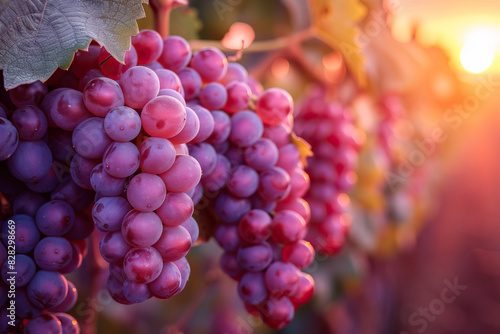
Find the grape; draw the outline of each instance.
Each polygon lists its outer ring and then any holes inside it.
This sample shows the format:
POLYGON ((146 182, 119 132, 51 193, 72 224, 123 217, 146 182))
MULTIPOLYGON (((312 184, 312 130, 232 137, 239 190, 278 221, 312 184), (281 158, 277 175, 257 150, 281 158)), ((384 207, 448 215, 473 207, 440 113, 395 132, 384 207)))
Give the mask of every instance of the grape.
POLYGON ((92 211, 92 217, 96 227, 103 232, 118 231, 121 229, 121 225, 124 218, 128 212, 132 210, 132 208, 126 199, 122 197, 103 197, 94 204, 92 211))
POLYGON ((227 59, 223 53, 219 49, 212 47, 206 47, 193 54, 191 61, 190 66, 197 71, 200 75, 204 82, 208 82, 217 81, 223 78, 227 71, 227 59))
POLYGON ((126 178, 118 178, 114 177, 107 173, 102 162, 92 169, 90 176, 90 183, 92 188, 95 192, 102 196, 117 196, 121 195, 124 191, 127 180, 126 178))
POLYGON ((163 267, 161 272, 157 279, 150 283, 149 282, 149 287, 154 296, 159 299, 168 299, 176 294, 181 291, 182 276, 180 271, 178 267, 172 262, 163 263, 163 267))
MULTIPOLYGON (((25 287, 16 289, 15 295, 16 311, 16 316, 19 318, 30 319, 41 315, 44 310, 41 308, 34 305, 30 300, 27 293, 27 289, 28 288, 25 287)), ((7 290, 5 292, 5 299, 7 302, 7 295, 8 297, 7 290)), ((1 285, 6 287, 6 285, 1 285)))
POLYGON ((133 248, 125 255, 123 268, 128 279, 137 283, 149 283, 155 280, 160 274, 163 266, 161 254, 153 247, 147 248, 133 248))
MULTIPOLYGON (((80 250, 75 244, 71 243, 72 251, 72 255, 70 260, 68 264, 59 270, 58 271, 63 274, 68 273, 70 273, 76 270, 81 266, 83 259, 83 254, 80 250)), ((91 231, 86 235, 86 236, 90 235, 91 231)), ((66 234, 65 237, 69 237, 66 234)))
POLYGON ((184 99, 183 95, 174 90, 170 89, 166 88, 168 89, 160 89, 158 96, 167 96, 172 97, 176 99, 183 104, 184 107, 188 106, 187 105, 184 99))
POLYGON ((264 307, 261 313, 262 318, 265 324, 272 328, 276 329, 280 329, 286 326, 293 319, 294 313, 294 309, 293 305, 288 298, 284 297, 280 298, 271 298, 265 302, 264 307))
POLYGON ((283 168, 286 172, 290 174, 296 167, 300 161, 300 153, 295 145, 296 144, 288 144, 279 148, 279 157, 276 166, 283 168))
MULTIPOLYGON (((15 254, 15 284, 16 288, 22 287, 28 284, 33 277, 36 271, 36 267, 34 262, 31 257, 23 254, 15 254)), ((4 282, 9 285, 10 283, 8 280, 11 276, 10 272, 12 271, 12 265, 9 264, 8 261, 4 261, 1 274, 4 282)))
POLYGON ((58 319, 61 323, 62 330, 62 334, 79 334, 80 332, 80 328, 76 320, 76 319, 69 315, 64 313, 56 313, 58 314, 54 314, 58 319))
POLYGON ((144 64, 148 64, 155 61, 159 58, 162 53, 163 49, 163 41, 161 35, 157 32, 153 30, 147 29, 143 29, 136 35, 132 37, 131 41, 133 45, 137 52, 137 62, 139 65, 144 64))
POLYGON ((279 124, 279 125, 269 127, 265 127, 263 135, 263 137, 272 140, 273 143, 279 148, 289 143, 290 139, 291 129, 287 126, 283 124, 279 124))
POLYGON ((306 224, 304 218, 297 213, 293 211, 289 210, 281 210, 273 217, 271 225, 271 232, 274 239, 278 242, 282 244, 288 244, 296 242, 304 238, 306 231, 306 224))
POLYGON ((80 213, 82 212, 77 212, 75 216, 75 222, 70 230, 63 236, 70 239, 71 239, 73 244, 78 241, 86 239, 94 230, 94 225, 90 217, 86 214, 80 213))
POLYGON ((36 140, 40 139, 44 136, 47 131, 48 127, 47 119, 45 115, 42 110, 35 106, 31 105, 26 105, 17 109, 12 113, 11 118, 11 122, 13 123, 17 130, 20 138, 24 140, 36 140))
POLYGON ((170 138, 178 134, 182 130, 186 123, 186 111, 184 106, 177 99, 167 96, 160 96, 153 99, 146 104, 143 109, 141 115, 142 126, 147 133, 152 136, 164 138, 170 138))
POLYGON ((159 208, 165 200, 166 194, 165 184, 159 176, 145 173, 140 173, 133 177, 128 186, 127 191, 127 198, 132 207, 143 212, 151 212, 159 208))
POLYGON ((48 91, 46 85, 40 81, 35 81, 35 82, 28 84, 21 85, 9 90, 9 97, 12 103, 18 108, 27 105, 39 105, 48 91))
POLYGON ((126 279, 123 284, 123 294, 126 299, 132 303, 140 303, 150 298, 151 297, 151 293, 147 284, 141 283, 132 282, 130 279, 126 279))
POLYGON ((126 279, 126 275, 121 265, 117 265, 111 264, 109 266, 109 274, 118 280, 123 283, 126 279))
POLYGON ((241 299, 245 302, 253 305, 258 304, 265 300, 268 294, 266 288, 264 281, 264 275, 259 272, 248 272, 243 275, 238 283, 238 292, 241 299))
POLYGON ((127 300, 123 293, 123 282, 121 282, 116 278, 113 276, 109 276, 108 279, 106 287, 112 298, 116 301, 122 304, 131 304, 131 302, 127 300))
POLYGON ((130 176, 136 172, 140 165, 140 154, 138 148, 133 144, 129 142, 114 142, 109 145, 104 153, 103 162, 104 170, 109 174, 117 178, 122 178, 130 176))
POLYGON ((155 71, 159 79, 160 83, 160 90, 166 89, 170 89, 175 91, 180 94, 182 85, 179 76, 174 72, 170 70, 166 69, 159 69, 155 71))
POLYGON ((63 334, 62 330, 61 323, 55 315, 44 314, 30 320, 24 329, 23 334, 63 334))
POLYGON ((110 110, 123 106, 125 102, 124 95, 120 86, 117 82, 109 78, 101 76, 89 80, 83 90, 83 102, 90 112, 97 116, 105 117, 110 110))
POLYGON ((98 58, 101 50, 100 46, 96 45, 89 45, 88 50, 78 50, 75 54, 74 58, 72 62, 71 68, 75 75, 79 78, 83 78, 88 71, 98 68, 99 64, 98 58))
POLYGON ((271 236, 271 232, 270 228, 271 224, 271 218, 268 213, 262 210, 258 209, 253 209, 245 214, 241 219, 238 226, 240 236, 245 240, 252 243, 260 243, 266 240, 271 236))
POLYGON ((185 257, 182 257, 182 258, 173 262, 177 267, 179 270, 181 274, 181 284, 179 292, 183 290, 189 278, 191 270, 188 262, 185 257))
POLYGON ((63 269, 71 260, 73 251, 70 243, 67 239, 60 237, 44 237, 36 246, 34 252, 34 259, 37 265, 43 270, 53 271, 63 269))
POLYGON ((165 184, 167 191, 172 192, 179 192, 179 193, 188 191, 196 186, 200 182, 201 176, 201 168, 197 160, 190 156, 186 155, 177 155, 175 162, 169 170, 159 175, 165 184))
POLYGON ((231 119, 231 132, 229 137, 230 141, 239 147, 245 147, 249 146, 253 144, 262 136, 263 130, 263 125, 261 121, 258 116, 254 113, 250 111, 241 111, 234 115, 231 119))
POLYGON ((174 146, 176 152, 176 155, 189 155, 189 150, 186 144, 177 144, 175 145, 174 146))
POLYGON ((277 167, 273 167, 263 171, 260 175, 259 182, 258 193, 262 198, 263 200, 271 202, 280 200, 286 197, 289 193, 291 188, 290 185, 290 178, 288 174, 281 168, 277 167))
POLYGON ((264 276, 266 286, 271 295, 279 298, 285 296, 289 296, 294 294, 298 287, 300 279, 299 271, 293 264, 277 261, 270 265, 267 269, 264 276))
POLYGON ((66 177, 55 190, 51 194, 51 200, 61 200, 66 202, 72 206, 75 211, 79 211, 85 209, 93 200, 93 195, 92 191, 79 187, 72 179, 71 177, 66 177))
POLYGON ((112 264, 119 264, 121 265, 125 256, 131 248, 125 241, 122 236, 121 231, 107 232, 102 238, 99 245, 101 255, 106 261, 112 264))
POLYGON ((169 139, 173 144, 177 144, 186 143, 190 141, 195 138, 199 131, 200 127, 200 121, 196 113, 190 108, 186 106, 186 122, 184 127, 178 134, 174 136, 169 139))
POLYGON ((54 307, 49 309, 49 311, 53 313, 56 312, 66 312, 70 310, 76 303, 78 295, 77 290, 75 286, 72 282, 68 281, 67 280, 68 286, 68 292, 65 299, 64 299, 62 303, 54 307))
POLYGON ((72 133, 68 131, 60 130, 62 129, 51 128, 48 132, 48 145, 53 155, 53 159, 62 163, 66 164, 71 161, 75 153, 76 153, 73 148, 72 137, 72 133))
POLYGON ((215 209, 218 216, 221 220, 227 223, 235 223, 239 221, 244 214, 251 210, 251 203, 249 199, 245 198, 239 198, 232 196, 228 194, 222 194, 218 196, 215 205, 215 209))
POLYGON ((113 109, 107 114, 104 120, 104 129, 110 138, 116 141, 123 142, 130 141, 137 137, 140 132, 141 128, 141 120, 139 114, 134 110, 130 108, 125 106, 121 106, 113 109))
POLYGON ((227 69, 227 71, 223 78, 218 81, 224 85, 226 85, 233 81, 240 81, 244 82, 246 81, 248 77, 248 73, 247 71, 241 64, 233 62, 228 62, 227 69))
MULTIPOLYGON (((16 253, 28 253, 32 251, 38 243, 40 239, 40 233, 36 227, 34 219, 32 217, 25 215, 19 214, 11 217, 8 219, 13 221, 15 225, 15 237, 16 253)), ((4 245, 8 245, 9 223, 4 223, 2 227, 2 240, 4 245)))
POLYGON ((46 309, 54 307, 62 303, 65 299, 68 292, 68 284, 65 277, 57 272, 52 271, 38 270, 32 279, 29 283, 27 289, 27 294, 30 301, 35 306, 39 308, 46 309))
POLYGON ((227 182, 227 188, 230 194, 234 196, 242 198, 249 197, 256 192, 259 184, 259 176, 257 172, 253 169, 245 165, 238 165, 231 173, 227 182))
POLYGON ((227 100, 225 105, 223 109, 227 112, 232 114, 242 110, 246 109, 250 101, 251 91, 247 84, 243 82, 238 81, 234 81, 226 84, 227 96, 227 100))
POLYGON ((295 198, 295 199, 283 201, 280 201, 277 205, 275 209, 278 212, 284 210, 289 210, 294 211, 303 217, 307 225, 311 218, 311 210, 309 205, 308 202, 301 198, 295 198))
POLYGON ((264 91, 257 101, 256 108, 256 112, 262 120, 264 124, 272 126, 284 123, 289 114, 293 114, 293 101, 289 93, 279 88, 271 88, 265 91, 264 91))
POLYGON ((43 195, 30 191, 25 191, 16 196, 13 202, 12 207, 13 213, 16 215, 21 214, 28 215, 34 218, 39 207, 47 201, 43 195))
POLYGON ((174 163, 176 154, 174 146, 169 140, 163 138, 149 137, 142 142, 139 148, 140 154, 140 167, 143 172, 153 174, 160 174, 167 171, 174 163))
POLYGON ((73 146, 76 152, 82 157, 90 159, 101 159, 106 149, 112 142, 111 138, 109 138, 104 129, 104 120, 99 117, 93 117, 83 121, 74 129, 72 137, 73 146))
POLYGON ((138 248, 151 246, 158 241, 162 233, 162 222, 158 216, 158 215, 153 212, 142 212, 135 210, 130 210, 123 219, 121 228, 122 236, 127 243, 133 247, 138 247, 138 248))
POLYGON ((17 130, 15 126, 8 120, 6 118, 0 117, 0 161, 5 160, 12 156, 12 155, 16 150, 18 146, 19 142, 19 135, 17 130))
POLYGON ((271 263, 273 259, 273 251, 270 245, 266 242, 262 242, 261 244, 251 245, 244 247, 239 248, 237 255, 237 259, 241 267, 247 270, 256 272, 261 271, 268 267, 271 263))
POLYGON ((14 154, 8 159, 7 164, 10 171, 17 179, 26 182, 33 182, 45 176, 51 168, 52 162, 52 155, 47 145, 41 139, 36 141, 20 141, 14 154))
POLYGON ((154 71, 144 66, 134 66, 125 71, 121 77, 119 83, 122 89, 126 105, 132 108, 140 109, 153 98, 157 96, 160 88, 160 83, 158 77, 154 71))
POLYGON ((219 111, 213 111, 212 113, 214 120, 214 128, 212 133, 208 140, 209 143, 214 144, 218 144, 223 142, 228 139, 231 132, 231 120, 229 116, 225 112, 219 111))
POLYGON ((289 262, 295 265, 297 268, 302 269, 307 267, 311 264, 314 259, 314 250, 312 246, 309 242, 303 240, 299 240, 298 242, 292 244, 286 245, 283 249, 282 256, 284 262, 289 262))
POLYGON ((262 171, 271 167, 275 165, 278 160, 279 151, 273 141, 265 138, 259 139, 253 144, 245 149, 244 153, 244 157, 245 163, 254 169, 258 171, 262 171))
POLYGON ((237 258, 236 253, 232 252, 227 252, 227 251, 222 254, 222 255, 219 262, 222 270, 223 271, 230 277, 237 281, 240 280, 245 271, 244 270, 239 264, 237 258))
POLYGON ((191 106, 192 110, 196 113, 200 122, 200 128, 197 135, 191 141, 191 143, 199 143, 203 142, 208 139, 214 130, 214 117, 211 112, 204 108, 200 106, 191 106))
POLYGON ((137 65, 138 60, 138 56, 136 50, 132 44, 129 51, 126 52, 124 58, 124 64, 120 63, 114 58, 111 55, 105 48, 102 48, 99 57, 99 62, 101 71, 108 77, 114 80, 119 80, 123 73, 130 68, 137 65))
POLYGON ((237 226, 233 225, 225 224, 221 224, 215 229, 214 237, 218 244, 225 250, 229 252, 234 252, 240 247, 241 243, 241 239, 238 230, 237 226))
POLYGON ((190 217, 188 220, 181 224, 189 233, 191 237, 192 243, 192 245, 194 245, 198 239, 199 235, 199 227, 196 221, 193 217, 190 217))
POLYGON ((224 187, 229 177, 230 169, 231 169, 231 165, 229 161, 225 156, 221 154, 217 154, 215 167, 211 173, 207 175, 203 175, 201 182, 206 190, 211 192, 215 192, 219 190, 224 187))
POLYGON ((202 175, 207 175, 211 173, 215 169, 217 162, 217 154, 213 146, 207 143, 201 143, 199 144, 194 144, 188 145, 189 149, 190 155, 197 160, 201 167, 202 175))
POLYGON ((189 232, 185 228, 181 226, 163 226, 163 231, 161 236, 157 243, 156 242, 153 246, 160 254, 164 262, 170 262, 178 260, 185 256, 188 252, 191 246, 192 242, 189 232))
POLYGON ((184 90, 185 100, 188 101, 198 97, 201 90, 203 84, 202 79, 198 72, 193 69, 188 67, 183 69, 177 73, 182 84, 184 90))
POLYGON ((194 209, 194 205, 192 200, 187 194, 183 193, 168 193, 162 205, 158 208, 157 213, 164 225, 169 226, 176 226, 180 225, 189 219, 193 213, 194 209))
POLYGON ((167 69, 178 72, 187 66, 191 58, 192 54, 191 48, 186 40, 181 37, 177 36, 169 36, 163 40, 163 50, 157 61, 167 69))
POLYGON ((40 232, 49 236, 61 236, 69 231, 74 223, 75 217, 75 213, 72 207, 66 202, 59 200, 53 200, 42 205, 36 213, 36 224, 40 232))
POLYGON ((217 110, 222 108, 226 104, 227 98, 227 91, 225 87, 221 84, 216 82, 211 82, 204 87, 201 91, 199 97, 201 105, 209 110, 217 110))
POLYGON ((91 117, 94 115, 89 112, 84 103, 82 93, 73 89, 67 89, 54 96, 54 97, 50 103, 50 119, 60 128, 67 131, 73 131, 77 125, 86 119, 91 117))
POLYGON ((86 189, 92 189, 90 181, 90 175, 93 169, 99 162, 99 160, 95 160, 87 159, 77 154, 76 153, 71 162, 70 167, 70 171, 72 179, 79 187, 86 189))
POLYGON ((309 190, 310 182, 309 176, 304 170, 299 168, 294 168, 290 174, 290 182, 291 188, 289 196, 287 198, 288 200, 293 199, 300 198, 306 195, 307 191, 309 190))
MULTIPOLYGON (((97 69, 92 69, 87 72, 81 79, 78 84, 78 90, 84 92, 84 90, 86 86, 92 79, 99 78, 104 78, 105 76, 103 72, 99 69, 95 68, 97 69)), ((50 94, 51 93, 47 94, 50 95, 50 94)))

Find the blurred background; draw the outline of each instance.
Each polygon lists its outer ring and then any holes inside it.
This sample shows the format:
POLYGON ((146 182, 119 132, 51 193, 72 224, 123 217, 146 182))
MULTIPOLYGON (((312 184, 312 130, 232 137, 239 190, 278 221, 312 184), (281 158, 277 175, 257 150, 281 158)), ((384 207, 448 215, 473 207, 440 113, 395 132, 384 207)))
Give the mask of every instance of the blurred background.
MULTIPOLYGON (((236 55, 244 38, 245 48, 239 61, 264 88, 276 86, 289 90, 296 102, 296 112, 315 99, 323 99, 325 103, 339 103, 350 112, 363 139, 363 146, 359 154, 354 187, 350 192, 349 214, 353 218, 348 235, 338 253, 330 257, 319 256, 307 270, 316 280, 315 297, 298 311, 292 323, 278 333, 399 334, 500 333, 500 204, 500 157, 497 146, 500 141, 500 2, 493 0, 310 0, 191 0, 189 5, 176 8, 171 17, 171 33, 187 38, 195 49, 207 45, 218 45, 229 55, 236 55)), ((102 283, 101 288, 91 287, 82 267, 72 279, 79 288, 81 296, 72 314, 81 322, 96 322, 100 333, 273 333, 257 319, 247 314, 236 292, 236 283, 223 275, 218 267, 219 248, 211 239, 192 249, 188 256, 192 270, 191 278, 183 293, 166 302, 151 300, 139 305, 123 306, 111 301, 104 291, 107 272, 96 272, 102 283)), ((142 28, 153 28, 152 12, 147 8, 149 15, 139 23, 142 28)))

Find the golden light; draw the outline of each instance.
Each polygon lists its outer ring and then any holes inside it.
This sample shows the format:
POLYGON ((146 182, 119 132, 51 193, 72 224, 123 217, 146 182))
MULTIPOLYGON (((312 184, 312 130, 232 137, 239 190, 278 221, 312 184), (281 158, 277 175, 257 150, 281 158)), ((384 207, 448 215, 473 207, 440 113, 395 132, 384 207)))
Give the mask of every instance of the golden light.
POLYGON ((272 63, 271 68, 271 72, 274 77, 278 79, 282 79, 288 74, 290 67, 290 65, 287 59, 283 58, 278 58, 272 63))
POLYGON ((492 64, 494 59, 495 53, 496 35, 488 30, 484 29, 475 31, 467 36, 466 41, 461 50, 460 55, 460 60, 464 68, 468 71, 474 73, 479 73, 488 69, 492 64))

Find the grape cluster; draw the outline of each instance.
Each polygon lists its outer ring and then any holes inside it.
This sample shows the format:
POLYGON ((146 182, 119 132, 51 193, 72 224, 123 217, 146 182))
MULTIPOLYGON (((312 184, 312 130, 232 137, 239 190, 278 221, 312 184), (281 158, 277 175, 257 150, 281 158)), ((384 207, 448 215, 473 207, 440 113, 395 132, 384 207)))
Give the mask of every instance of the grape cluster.
POLYGON ((297 134, 311 144, 314 155, 308 158, 306 172, 311 176, 311 186, 305 197, 311 208, 311 223, 306 240, 310 241, 316 251, 327 256, 337 253, 344 243, 350 222, 350 217, 347 213, 350 200, 346 193, 356 182, 355 170, 361 141, 361 136, 353 123, 353 119, 348 110, 339 103, 327 101, 324 90, 320 89, 315 89, 302 101, 295 119, 294 129, 297 134))
POLYGON ((206 47, 194 53, 189 66, 179 73, 189 106, 207 117, 207 135, 188 145, 189 152, 200 164, 203 175, 194 195, 198 214, 207 216, 212 208, 215 214, 214 238, 224 251, 219 262, 223 271, 238 282, 238 293, 250 313, 261 317, 266 324, 273 328, 282 328, 292 320, 296 308, 310 300, 315 285, 312 277, 300 270, 310 265, 314 257, 314 250, 309 242, 303 240, 306 235, 310 212, 307 202, 301 198, 309 188, 309 178, 303 169, 300 152, 291 140, 293 101, 290 95, 282 89, 272 88, 265 91, 249 77, 245 68, 238 63, 228 62, 225 56, 216 48, 206 47))
POLYGON ((81 188, 70 176, 70 163, 75 153, 72 147, 71 133, 59 128, 52 127, 47 116, 49 109, 46 101, 51 98, 46 85, 40 82, 18 87, 8 92, 2 91, 0 109, 0 192, 11 205, 4 213, 6 219, 1 221, 2 239, 0 245, 1 280, 0 285, 0 303, 2 307, 0 314, 0 332, 47 333, 59 333, 68 334, 79 333, 79 326, 73 317, 65 313, 73 307, 77 300, 77 290, 73 283, 67 280, 64 275, 79 268, 87 252, 87 237, 92 233, 94 225, 87 210, 93 199, 92 191, 81 188))

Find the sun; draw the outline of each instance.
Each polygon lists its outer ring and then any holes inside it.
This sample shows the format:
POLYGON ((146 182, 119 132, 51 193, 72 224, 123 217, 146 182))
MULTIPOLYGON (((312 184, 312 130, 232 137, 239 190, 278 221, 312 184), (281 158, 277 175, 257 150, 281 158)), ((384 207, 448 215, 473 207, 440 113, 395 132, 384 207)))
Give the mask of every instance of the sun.
POLYGON ((485 71, 492 65, 495 54, 495 50, 494 46, 496 42, 496 36, 482 32, 481 34, 473 34, 469 35, 460 52, 460 59, 463 67, 468 71, 474 73, 479 73, 485 71))

